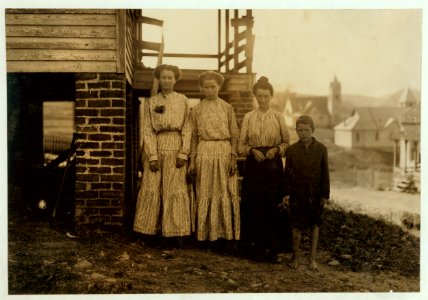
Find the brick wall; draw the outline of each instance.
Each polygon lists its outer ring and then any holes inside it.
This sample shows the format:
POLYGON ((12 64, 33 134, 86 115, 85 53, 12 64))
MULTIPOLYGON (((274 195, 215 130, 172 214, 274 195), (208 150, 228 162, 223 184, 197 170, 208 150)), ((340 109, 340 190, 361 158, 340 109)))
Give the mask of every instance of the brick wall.
POLYGON ((233 107, 234 109, 238 125, 239 129, 240 127, 245 114, 253 109, 253 93, 250 91, 241 91, 239 92, 233 92, 228 101, 233 107))
POLYGON ((78 224, 84 224, 99 223, 111 225, 121 225, 123 221, 125 190, 125 137, 126 133, 125 117, 126 103, 125 99, 126 81, 124 74, 95 73, 80 73, 75 75, 76 98, 75 119, 77 136, 76 153, 77 164, 76 173, 76 208, 75 219, 78 224))

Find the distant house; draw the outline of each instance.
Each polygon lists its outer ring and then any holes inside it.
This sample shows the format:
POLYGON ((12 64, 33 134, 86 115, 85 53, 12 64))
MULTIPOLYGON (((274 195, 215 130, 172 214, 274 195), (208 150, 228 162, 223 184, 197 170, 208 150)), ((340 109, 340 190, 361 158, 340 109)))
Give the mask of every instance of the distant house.
POLYGON ((338 117, 338 112, 340 112, 341 96, 341 86, 336 77, 330 85, 330 94, 327 96, 300 95, 296 93, 292 93, 288 91, 283 111, 283 115, 288 127, 294 127, 296 119, 301 115, 310 115, 313 119, 317 127, 322 127, 327 128, 332 126, 337 123, 338 117))
POLYGON ((395 120, 399 125, 398 131, 393 134, 394 150, 394 182, 396 187, 406 187, 410 180, 412 180, 416 186, 416 187, 420 192, 420 172, 421 160, 420 141, 421 137, 420 133, 421 123, 421 115, 420 106, 418 105, 408 109, 399 119, 395 120))
POLYGON ((390 148, 393 146, 392 137, 393 133, 398 130, 398 124, 393 121, 402 114, 403 109, 398 107, 361 107, 354 109, 350 117, 349 117, 334 127, 334 136, 335 144, 342 147, 349 148, 390 148))
POLYGON ((359 107, 354 109, 350 116, 334 127, 335 144, 347 148, 364 148, 391 149, 393 146, 393 135, 400 130, 400 124, 399 120, 416 106, 417 101, 410 89, 407 89, 402 92, 397 101, 398 106, 374 107, 359 107))

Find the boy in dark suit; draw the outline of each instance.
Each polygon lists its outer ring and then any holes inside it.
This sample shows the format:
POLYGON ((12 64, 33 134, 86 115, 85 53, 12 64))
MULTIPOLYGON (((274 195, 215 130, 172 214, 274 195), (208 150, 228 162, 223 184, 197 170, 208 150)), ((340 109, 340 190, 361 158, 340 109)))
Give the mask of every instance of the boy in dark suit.
POLYGON ((296 121, 296 132, 300 140, 286 149, 286 165, 284 173, 285 181, 284 198, 284 202, 289 202, 290 208, 290 218, 292 229, 293 257, 290 266, 292 268, 297 268, 300 249, 301 231, 310 227, 310 248, 309 269, 313 270, 317 269, 316 254, 319 232, 319 228, 323 221, 322 216, 324 204, 329 198, 330 189, 328 161, 328 153, 326 147, 312 136, 315 128, 313 120, 310 116, 302 115, 296 121))

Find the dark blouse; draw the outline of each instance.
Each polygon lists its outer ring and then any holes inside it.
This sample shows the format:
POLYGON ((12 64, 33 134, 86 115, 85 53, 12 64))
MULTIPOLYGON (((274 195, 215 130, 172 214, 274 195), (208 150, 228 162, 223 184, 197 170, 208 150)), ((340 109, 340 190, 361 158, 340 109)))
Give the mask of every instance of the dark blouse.
POLYGON ((284 172, 284 195, 290 195, 291 198, 311 197, 317 199, 324 198, 329 199, 330 193, 330 186, 328 162, 328 155, 327 148, 314 138, 312 142, 307 148, 300 140, 286 149, 286 166, 284 172))

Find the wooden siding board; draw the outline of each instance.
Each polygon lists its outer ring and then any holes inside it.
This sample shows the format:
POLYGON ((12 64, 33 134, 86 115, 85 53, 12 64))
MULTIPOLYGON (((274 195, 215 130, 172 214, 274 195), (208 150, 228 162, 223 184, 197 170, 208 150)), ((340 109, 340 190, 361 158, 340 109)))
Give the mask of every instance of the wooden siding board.
POLYGON ((115 26, 30 26, 10 25, 6 25, 6 37, 24 37, 28 36, 33 37, 65 37, 84 38, 91 37, 95 38, 99 37, 104 38, 115 38, 116 31, 115 26))
POLYGON ((116 49, 116 38, 105 38, 107 39, 99 38, 56 38, 34 37, 8 37, 6 40, 6 49, 56 49, 85 50, 83 49, 91 50, 89 49, 98 50, 111 50, 116 49))
POLYGON ((116 61, 99 62, 97 61, 7 61, 7 72, 74 72, 116 72, 116 61))
POLYGON ((55 9, 49 8, 51 9, 6 9, 6 14, 110 14, 115 15, 115 9, 55 9))
POLYGON ((120 73, 124 73, 125 71, 125 54, 123 49, 125 46, 126 24, 125 14, 125 10, 119 8, 116 12, 116 17, 117 19, 116 24, 116 28, 115 33, 116 31, 117 45, 116 49, 117 53, 117 72, 120 73))
POLYGON ((98 51, 88 50, 56 50, 34 49, 14 49, 6 51, 6 57, 8 61, 12 61, 16 60, 23 61, 38 61, 36 60, 44 61, 48 60, 56 61, 54 60, 67 61, 116 61, 116 50, 102 50, 98 51))
POLYGON ((81 26, 88 25, 115 25, 116 20, 115 15, 93 14, 6 14, 6 24, 11 25, 45 25, 43 26, 52 25, 64 25, 62 26, 77 25, 81 26))

